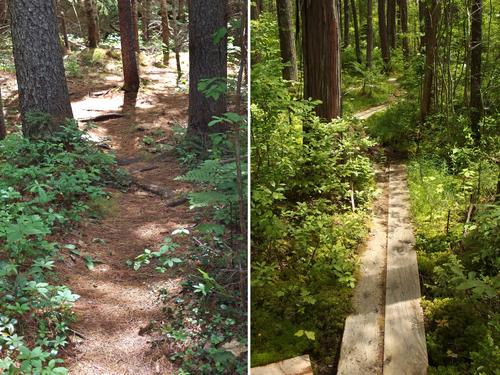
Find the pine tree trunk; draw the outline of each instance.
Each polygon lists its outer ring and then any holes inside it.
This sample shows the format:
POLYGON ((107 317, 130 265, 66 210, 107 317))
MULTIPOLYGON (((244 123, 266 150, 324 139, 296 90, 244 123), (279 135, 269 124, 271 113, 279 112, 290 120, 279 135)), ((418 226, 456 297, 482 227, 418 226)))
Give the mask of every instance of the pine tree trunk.
POLYGON ((394 49, 396 48, 396 0, 387 0, 387 30, 389 46, 394 49))
POLYGON ((65 119, 73 117, 65 75, 54 1, 38 0, 10 0, 9 5, 14 59, 18 86, 20 111, 23 125, 23 134, 27 137, 38 137, 56 130, 64 123, 65 119), (49 114, 52 120, 44 126, 36 125, 28 121, 28 114, 35 112, 49 114))
POLYGON ((134 44, 134 48, 137 53, 140 53, 139 39, 138 22, 138 13, 137 0, 131 0, 131 7, 133 23, 133 27, 134 39, 135 43, 134 44))
POLYGON ((351 0, 351 8, 353 19, 354 28, 355 42, 355 48, 357 61, 360 65, 362 62, 362 56, 360 44, 359 26, 358 23, 357 10, 355 2, 355 0, 351 0))
POLYGON ((144 42, 148 42, 150 39, 149 27, 150 21, 151 7, 150 0, 142 0, 142 13, 141 11, 142 17, 142 38, 144 42))
POLYGON ((339 20, 335 3, 329 0, 308 0, 302 5, 304 77, 304 97, 323 101, 316 108, 317 115, 327 121, 341 116, 341 73, 339 20))
POLYGON ((471 8, 471 31, 470 54, 470 70, 471 74, 470 91, 470 117, 472 134, 476 145, 478 145, 480 140, 480 121, 483 110, 481 95, 481 69, 482 39, 482 0, 473 0, 471 8))
POLYGON ((424 0, 418 0, 419 29, 421 37, 420 38, 420 51, 423 53, 426 45, 426 31, 428 27, 428 18, 426 8, 426 4, 425 6, 424 0))
POLYGON ((170 33, 169 29, 168 10, 168 5, 167 0, 160 0, 161 23, 162 29, 162 42, 163 60, 163 64, 167 66, 169 65, 169 58, 170 60, 169 51, 169 43, 170 33))
POLYGON ((408 28, 408 0, 399 0, 400 18, 401 26, 401 30, 403 34, 402 41, 402 46, 403 54, 406 59, 408 59, 410 51, 409 49, 408 28))
POLYGON ((6 0, 0 0, 0 23, 3 24, 7 23, 8 21, 8 1, 6 0))
POLYGON ((185 0, 179 0, 179 20, 184 21, 185 21, 186 17, 185 2, 185 0))
POLYGON ((372 63, 373 40, 373 5, 372 0, 367 0, 367 36, 366 59, 366 66, 371 69, 372 63))
POLYGON ((84 0, 85 13, 87 19, 88 41, 88 48, 96 48, 99 42, 100 37, 99 33, 99 29, 97 23, 97 10, 95 0, 84 0))
POLYGON ((252 1, 251 10, 251 18, 252 20, 256 20, 259 18, 262 11, 262 0, 254 0, 252 1))
POLYGON ((349 13, 349 0, 343 0, 343 9, 344 15, 343 20, 344 24, 343 25, 344 29, 343 36, 343 48, 347 48, 349 45, 350 40, 349 35, 350 27, 349 29, 350 24, 349 13))
POLYGON ((223 36, 219 42, 214 44, 213 35, 222 28, 227 27, 227 0, 189 0, 189 59, 190 63, 189 80, 189 108, 188 137, 198 139, 204 147, 208 147, 208 137, 209 129, 208 124, 213 118, 226 112, 226 95, 221 95, 218 101, 207 97, 197 89, 201 79, 221 78, 226 81, 227 75, 227 35, 223 36))
POLYGON ((3 103, 1 91, 1 86, 0 88, 0 140, 4 139, 6 136, 6 131, 4 115, 3 108, 3 103))
POLYGON ((285 80, 296 81, 298 77, 297 64, 297 58, 295 42, 295 34, 293 24, 293 15, 292 0, 276 0, 279 30, 280 45, 282 61, 288 65, 283 68, 283 77, 285 80))
POLYGON ((425 122, 426 118, 430 114, 433 96, 434 71, 436 59, 437 43, 437 36, 440 14, 439 0, 431 0, 430 8, 426 7, 426 16, 430 21, 427 28, 425 37, 426 41, 425 51, 426 56, 421 102, 421 123, 425 122))
POLYGON ((390 59, 390 53, 389 46, 387 29, 386 16, 385 9, 386 9, 385 5, 387 0, 378 0, 378 4, 379 32, 381 51, 384 64, 384 68, 386 71, 389 69, 390 59))
POLYGON ((124 77, 124 83, 123 90, 127 92, 138 92, 140 84, 137 61, 135 50, 135 39, 133 27, 133 20, 131 0, 119 0, 118 2, 120 29, 121 45, 121 49, 124 77))

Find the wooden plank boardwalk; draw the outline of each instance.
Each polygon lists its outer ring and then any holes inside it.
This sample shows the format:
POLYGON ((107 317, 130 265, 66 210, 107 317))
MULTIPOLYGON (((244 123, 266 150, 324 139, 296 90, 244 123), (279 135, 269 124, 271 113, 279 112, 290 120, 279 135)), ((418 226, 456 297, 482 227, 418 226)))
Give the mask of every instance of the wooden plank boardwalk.
POLYGON ((387 184, 379 178, 378 188, 387 191, 387 195, 382 194, 377 201, 378 205, 386 203, 387 211, 376 207, 374 214, 374 222, 366 251, 362 254, 359 279, 354 295, 354 304, 355 312, 346 321, 338 370, 338 375, 376 374, 399 375, 415 375, 426 374, 428 363, 422 310, 419 303, 420 291, 417 261, 409 210, 410 205, 406 179, 406 170, 404 164, 395 164, 389 168, 387 184))
POLYGON ((251 368, 251 374, 254 375, 313 375, 313 372, 310 359, 308 355, 301 356, 282 361, 264 366, 257 367, 251 368))

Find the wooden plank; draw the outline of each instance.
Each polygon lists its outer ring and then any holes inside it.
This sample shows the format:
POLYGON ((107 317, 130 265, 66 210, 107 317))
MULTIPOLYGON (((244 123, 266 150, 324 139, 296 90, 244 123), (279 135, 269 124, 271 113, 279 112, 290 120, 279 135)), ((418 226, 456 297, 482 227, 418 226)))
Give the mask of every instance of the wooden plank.
POLYGON ((385 285, 385 269, 387 234, 387 200, 388 196, 387 175, 385 169, 377 169, 377 188, 380 193, 374 204, 373 222, 365 249, 360 256, 360 267, 358 279, 353 298, 354 312, 346 319, 337 374, 341 375, 372 374, 382 374, 383 348, 383 334, 385 295, 384 291, 385 285))
POLYGON ((301 356, 278 362, 265 366, 255 367, 251 369, 251 375, 313 375, 310 359, 308 355, 301 356))
POLYGON ((403 164, 398 164, 391 167, 389 186, 390 195, 389 200, 386 295, 385 320, 384 355, 384 375, 418 375, 427 373, 428 362, 425 337, 423 315, 419 300, 421 295, 420 290, 417 260, 414 244, 415 240, 412 229, 409 211, 410 204, 408 190, 406 182, 406 170, 403 164))

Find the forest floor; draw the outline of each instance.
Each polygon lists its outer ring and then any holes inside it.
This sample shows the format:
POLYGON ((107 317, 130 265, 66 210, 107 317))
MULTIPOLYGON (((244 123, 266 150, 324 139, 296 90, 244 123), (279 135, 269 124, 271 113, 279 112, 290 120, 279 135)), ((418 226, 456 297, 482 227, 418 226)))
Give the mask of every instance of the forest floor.
MULTIPOLYGON (((66 366, 72 374, 128 375, 175 373, 175 367, 163 354, 152 349, 148 328, 151 322, 162 320, 161 303, 158 298, 160 289, 166 289, 170 293, 181 288, 182 274, 157 274, 149 267, 137 272, 127 266, 126 261, 134 258, 147 248, 155 249, 174 229, 195 226, 194 213, 185 205, 167 207, 163 198, 137 188, 132 188, 127 191, 112 190, 111 200, 102 203, 106 210, 101 219, 87 219, 60 239, 61 243, 74 244, 82 255, 91 256, 96 262, 95 269, 89 270, 82 259, 68 254, 57 268, 62 282, 81 298, 75 304, 76 321, 72 326, 71 344, 64 355, 66 366)), ((141 67, 142 86, 139 95, 130 97, 121 91, 122 77, 120 71, 91 73, 83 78, 68 78, 74 116, 80 120, 111 113, 123 116, 96 123, 97 127, 91 131, 91 136, 108 146, 117 157, 118 162, 138 181, 163 187, 176 194, 189 191, 189 185, 175 180, 182 172, 173 153, 152 154, 145 149, 144 137, 152 138, 153 145, 171 141, 175 128, 187 124, 188 97, 186 91, 176 85, 177 74, 172 61, 171 68, 159 68, 149 65, 141 67)), ((3 89, 8 119, 17 117, 17 98, 15 76, 2 73, 5 82, 3 89)), ((187 70, 187 54, 183 56, 183 69, 187 70)))

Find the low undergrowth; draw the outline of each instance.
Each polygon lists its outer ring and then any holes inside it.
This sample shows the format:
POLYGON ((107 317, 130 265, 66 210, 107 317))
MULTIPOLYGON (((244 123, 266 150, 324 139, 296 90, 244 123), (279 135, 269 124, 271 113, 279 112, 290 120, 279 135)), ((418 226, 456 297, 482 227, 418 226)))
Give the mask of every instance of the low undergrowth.
POLYGON ((70 121, 56 134, 40 140, 30 140, 18 134, 12 134, 0 143, 0 372, 11 374, 66 374, 67 370, 61 366, 62 360, 58 359, 60 351, 68 342, 69 324, 73 321, 72 305, 79 297, 66 287, 57 283, 56 263, 61 257, 62 245, 54 241, 54 236, 80 220, 89 209, 90 202, 107 198, 107 193, 102 189, 107 185, 115 182, 119 176, 112 156, 103 153, 84 140, 84 132, 80 131, 75 122, 70 121))
MULTIPOLYGON (((179 159, 188 170, 180 179, 192 183, 194 191, 189 194, 190 207, 194 210, 198 224, 193 229, 181 229, 174 231, 156 251, 147 250, 129 263, 138 270, 142 265, 152 263, 158 272, 177 273, 183 277, 182 289, 174 292, 162 291, 160 297, 164 305, 164 323, 155 326, 154 332, 160 336, 160 347, 165 356, 180 367, 178 374, 247 374, 247 251, 245 234, 241 233, 240 225, 238 184, 241 184, 246 206, 246 160, 241 160, 242 180, 238 182, 234 141, 236 134, 231 131, 210 134, 210 149, 205 153, 202 161, 198 159, 197 147, 189 142, 181 142, 177 148, 179 159), (181 252, 175 250, 182 243, 188 247, 181 252), (169 345, 161 344, 165 339, 169 345)), ((233 129, 240 127, 240 142, 245 143, 245 119, 233 113, 229 113, 218 119, 231 125, 233 129)), ((179 140, 186 138, 178 134, 179 140)))

